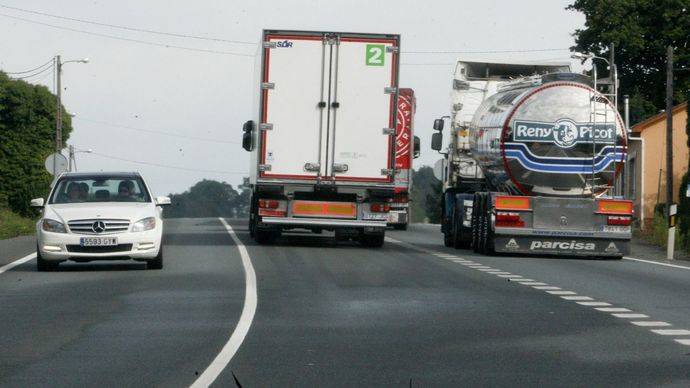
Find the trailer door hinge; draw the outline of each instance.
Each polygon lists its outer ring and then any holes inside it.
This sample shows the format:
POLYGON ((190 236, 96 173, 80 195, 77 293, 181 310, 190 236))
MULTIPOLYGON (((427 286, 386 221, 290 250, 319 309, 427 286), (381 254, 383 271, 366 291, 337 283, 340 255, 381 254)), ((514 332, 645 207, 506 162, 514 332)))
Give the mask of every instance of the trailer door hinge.
POLYGON ((277 47, 277 42, 264 41, 263 44, 263 48, 268 48, 273 49, 277 47))
POLYGON ((264 89, 273 89, 275 88, 275 84, 271 82, 265 82, 261 83, 261 88, 264 89))
POLYGON ((399 52, 399 48, 396 46, 386 46, 386 51, 391 53, 395 53, 399 52))
POLYGON ((267 171, 271 171, 271 165, 269 164, 259 164, 259 171, 263 172, 267 171))
POLYGON ((381 169, 381 175, 388 176, 392 176, 394 174, 394 170, 392 169, 381 169))
POLYGON ((395 133, 395 129, 393 128, 383 128, 382 131, 383 134, 386 135, 394 135, 395 133))
POLYGON ((334 163, 333 166, 333 171, 336 172, 343 173, 348 171, 349 167, 347 164, 334 163))
POLYGON ((312 172, 319 172, 320 170, 320 163, 315 163, 307 162, 309 163, 305 163, 304 168, 305 171, 312 172))
POLYGON ((384 89, 384 93, 387 94, 393 94, 397 93, 397 88, 395 87, 385 87, 384 89))
POLYGON ((271 123, 262 123, 260 124, 259 125, 259 130, 268 131, 273 129, 273 124, 271 123))

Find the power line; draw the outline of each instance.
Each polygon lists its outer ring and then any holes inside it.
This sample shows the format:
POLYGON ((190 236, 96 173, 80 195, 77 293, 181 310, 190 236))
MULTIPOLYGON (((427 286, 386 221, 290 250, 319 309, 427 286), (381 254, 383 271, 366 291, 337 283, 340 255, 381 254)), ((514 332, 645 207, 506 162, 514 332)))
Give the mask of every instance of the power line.
POLYGON ((478 51, 469 50, 445 51, 428 50, 412 51, 403 50, 402 53, 405 54, 488 54, 511 53, 526 53, 541 52, 564 51, 568 51, 571 49, 565 48, 550 48, 546 49, 531 49, 509 50, 500 50, 478 51))
POLYGON ((16 80, 26 79, 34 77, 42 74, 48 71, 52 71, 53 70, 53 66, 49 66, 51 67, 46 67, 46 68, 40 71, 33 74, 17 77, 9 77, 16 80))
POLYGON ((200 52, 248 57, 254 57, 254 54, 247 54, 234 52, 205 49, 159 43, 111 35, 61 26, 51 24, 0 13, 0 16, 29 23, 48 27, 91 35, 105 38, 125 41, 153 46, 178 49, 199 52, 200 52))
POLYGON ((114 156, 100 153, 96 152, 91 152, 91 154, 97 155, 105 158, 133 163, 143 165, 158 167, 178 170, 182 171, 199 172, 220 174, 231 175, 247 175, 247 172, 233 172, 217 170, 194 169, 185 167, 173 166, 149 162, 133 160, 114 156))
POLYGON ((51 58, 49 61, 33 69, 24 71, 16 72, 7 72, 5 71, 6 74, 11 74, 9 75, 16 74, 24 74, 33 72, 43 68, 48 65, 50 64, 51 66, 54 62, 54 58, 51 58))
POLYGON ((200 137, 191 136, 163 131, 122 125, 101 121, 91 119, 78 116, 73 116, 73 118, 84 121, 108 126, 130 130, 143 132, 163 135, 167 136, 183 138, 193 140, 210 142, 214 143, 231 144, 239 144, 239 142, 200 137))
POLYGON ((51 14, 43 12, 19 8, 0 4, 0 7, 17 11, 60 19, 95 25, 125 30, 130 31, 141 32, 174 37, 194 39, 239 44, 256 45, 256 42, 233 40, 211 37, 206 37, 195 35, 165 32, 140 28, 131 27, 104 23, 70 17, 51 14))

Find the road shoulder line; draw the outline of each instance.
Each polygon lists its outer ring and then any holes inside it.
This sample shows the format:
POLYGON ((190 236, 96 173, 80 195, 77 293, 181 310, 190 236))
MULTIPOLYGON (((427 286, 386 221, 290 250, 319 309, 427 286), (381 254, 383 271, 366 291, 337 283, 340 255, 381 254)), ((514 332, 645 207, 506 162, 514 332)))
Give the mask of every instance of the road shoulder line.
POLYGON ((4 273, 17 266, 25 263, 35 258, 36 258, 36 252, 33 252, 21 258, 7 264, 1 267, 0 268, 0 274, 4 273))
POLYGON ((211 385, 222 372, 229 363, 238 350, 250 329, 256 311, 257 303, 257 290, 256 275, 249 255, 245 246, 237 236, 234 230, 224 219, 219 217, 219 219, 236 245, 240 253, 245 274, 245 298, 243 308, 238 323, 227 342, 211 363, 206 369, 190 387, 196 388, 207 387, 211 385))

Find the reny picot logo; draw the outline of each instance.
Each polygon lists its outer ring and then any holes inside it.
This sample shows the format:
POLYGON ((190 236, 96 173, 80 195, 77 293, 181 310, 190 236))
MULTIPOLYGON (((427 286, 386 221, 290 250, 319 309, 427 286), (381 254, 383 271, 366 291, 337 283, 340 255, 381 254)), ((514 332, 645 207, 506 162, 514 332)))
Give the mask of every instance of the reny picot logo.
POLYGON ((616 140, 616 125, 613 123, 577 123, 569 119, 560 119, 553 123, 539 122, 516 120, 514 124, 513 140, 523 142, 540 142, 553 143, 562 148, 570 148, 579 143, 589 143, 594 141, 605 144, 614 144, 616 140))

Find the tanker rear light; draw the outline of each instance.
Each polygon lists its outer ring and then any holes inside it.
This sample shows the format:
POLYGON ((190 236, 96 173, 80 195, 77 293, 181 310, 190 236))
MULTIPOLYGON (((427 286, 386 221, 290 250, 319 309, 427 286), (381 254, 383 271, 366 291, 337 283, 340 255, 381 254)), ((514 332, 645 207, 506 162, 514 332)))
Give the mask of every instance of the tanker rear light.
POLYGON ((525 222, 521 218, 520 213, 511 212, 497 211, 495 218, 495 227, 517 227, 521 228, 525 226, 525 222))
POLYGON ((632 221, 632 217, 626 216, 608 216, 607 219, 607 225, 629 226, 631 225, 632 221))
POLYGON ((526 196, 497 196, 495 202, 495 206, 496 210, 524 211, 531 211, 531 198, 526 196))
POLYGON ((616 200, 602 199, 597 201, 597 209, 596 213, 599 214, 627 215, 633 215, 633 202, 629 200, 616 200))
POLYGON ((376 213, 386 213, 390 211, 390 204, 388 203, 372 203, 370 206, 370 211, 376 213))

